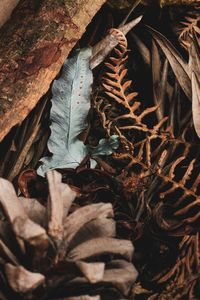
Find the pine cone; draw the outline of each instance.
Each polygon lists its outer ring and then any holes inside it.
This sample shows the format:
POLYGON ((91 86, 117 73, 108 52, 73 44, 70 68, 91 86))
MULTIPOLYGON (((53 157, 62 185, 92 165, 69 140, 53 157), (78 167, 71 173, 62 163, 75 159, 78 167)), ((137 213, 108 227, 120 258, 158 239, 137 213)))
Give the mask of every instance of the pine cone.
POLYGON ((0 178, 0 201, 5 217, 0 222, 0 299, 48 299, 67 300, 130 299, 130 291, 137 276, 137 272, 131 262, 133 253, 133 247, 130 241, 116 239, 115 224, 112 205, 103 203, 92 204, 79 208, 72 212, 70 208, 77 194, 68 185, 61 182, 63 176, 55 171, 48 171, 47 178, 49 189, 49 195, 47 201, 47 208, 40 204, 36 199, 17 197, 14 189, 11 183, 4 179, 0 178))

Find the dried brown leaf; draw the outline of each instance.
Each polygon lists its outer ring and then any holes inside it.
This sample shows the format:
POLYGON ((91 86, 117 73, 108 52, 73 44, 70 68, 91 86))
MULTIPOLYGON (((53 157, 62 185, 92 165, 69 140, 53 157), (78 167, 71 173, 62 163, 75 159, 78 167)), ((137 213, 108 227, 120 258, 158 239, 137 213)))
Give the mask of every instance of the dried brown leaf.
POLYGON ((186 63, 178 52, 170 42, 170 41, 166 39, 163 35, 154 29, 148 26, 148 28, 153 37, 160 46, 167 58, 180 85, 184 92, 190 101, 192 98, 191 87, 191 83, 189 71, 187 63, 186 63))
POLYGON ((139 36, 135 35, 132 31, 130 34, 131 35, 133 39, 140 51, 140 53, 145 63, 146 63, 149 67, 151 63, 150 55, 151 57, 149 49, 146 46, 138 37, 139 36))
POLYGON ((192 74, 192 106, 193 120, 195 129, 198 136, 200 137, 200 84, 199 80, 194 72, 192 74))

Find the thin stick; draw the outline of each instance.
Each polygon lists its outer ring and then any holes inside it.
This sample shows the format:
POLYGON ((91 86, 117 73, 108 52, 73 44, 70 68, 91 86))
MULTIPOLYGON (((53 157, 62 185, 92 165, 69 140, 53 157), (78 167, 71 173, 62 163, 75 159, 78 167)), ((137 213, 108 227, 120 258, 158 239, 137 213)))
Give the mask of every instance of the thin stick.
POLYGON ((141 1, 142 0, 136 0, 133 5, 132 7, 124 19, 119 26, 120 27, 124 25, 127 21, 134 10, 139 4, 141 1))

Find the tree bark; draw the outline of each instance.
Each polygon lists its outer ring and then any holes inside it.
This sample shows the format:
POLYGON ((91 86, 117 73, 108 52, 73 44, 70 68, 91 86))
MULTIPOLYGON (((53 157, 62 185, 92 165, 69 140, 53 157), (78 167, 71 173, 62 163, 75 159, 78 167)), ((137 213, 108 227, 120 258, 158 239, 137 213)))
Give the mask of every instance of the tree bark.
POLYGON ((85 28, 99 9, 106 0, 21 0, 12 15, 12 18, 0 29, 0 39, 1 43, 0 50, 0 142, 13 126, 21 122, 34 107, 39 100, 47 91, 52 81, 58 73, 63 63, 70 51, 80 38, 85 30, 85 28))
POLYGON ((178 5, 187 5, 196 4, 194 3, 198 4, 198 0, 161 0, 159 1, 160 3, 161 8, 163 6, 178 5))
POLYGON ((18 4, 19 0, 0 0, 0 8, 1 6, 0 13, 0 27, 8 20, 13 10, 17 4, 18 4))

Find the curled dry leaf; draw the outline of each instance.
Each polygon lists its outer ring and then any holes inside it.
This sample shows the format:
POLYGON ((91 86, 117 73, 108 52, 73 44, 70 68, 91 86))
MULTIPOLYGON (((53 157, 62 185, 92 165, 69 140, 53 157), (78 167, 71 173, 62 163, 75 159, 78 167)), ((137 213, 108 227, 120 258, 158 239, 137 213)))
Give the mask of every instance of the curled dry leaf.
POLYGON ((18 178, 18 185, 21 192, 26 198, 30 197, 30 192, 29 194, 28 186, 29 182, 33 181, 37 179, 37 172, 35 170, 31 169, 27 169, 20 173, 20 174, 18 178))

